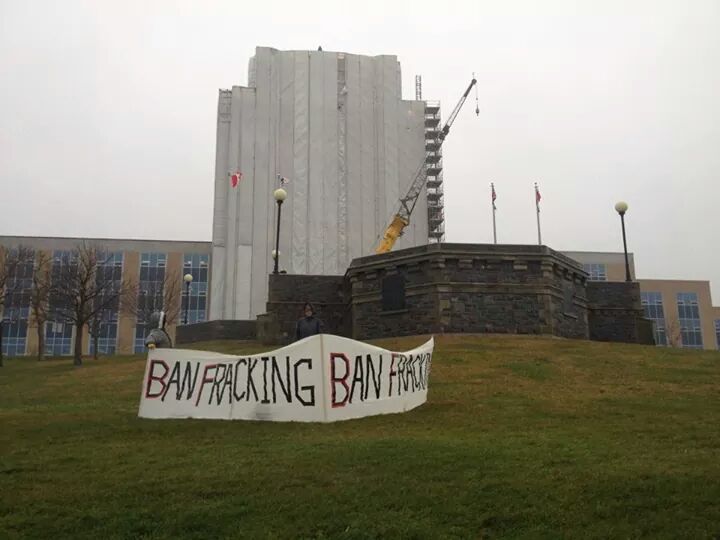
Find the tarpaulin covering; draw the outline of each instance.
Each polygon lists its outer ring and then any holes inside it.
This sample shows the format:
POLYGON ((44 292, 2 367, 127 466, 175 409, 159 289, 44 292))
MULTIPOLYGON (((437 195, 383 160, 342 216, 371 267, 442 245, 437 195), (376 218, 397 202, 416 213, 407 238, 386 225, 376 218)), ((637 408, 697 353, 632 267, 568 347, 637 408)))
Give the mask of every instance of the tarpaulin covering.
MULTIPOLYGON (((343 274, 352 259, 372 253, 424 156, 424 102, 401 100, 400 66, 395 56, 372 57, 322 51, 280 51, 260 46, 249 66, 249 86, 219 92, 210 318, 252 318, 265 311, 268 274, 272 271, 277 207, 271 193, 279 186, 278 175, 290 179, 285 188, 289 194, 282 207, 280 245, 280 269, 296 274, 343 274), (232 187, 227 174, 239 170, 243 176, 237 187, 232 187)), ((409 228, 397 244, 399 248, 427 243, 426 198, 422 193, 409 228)))

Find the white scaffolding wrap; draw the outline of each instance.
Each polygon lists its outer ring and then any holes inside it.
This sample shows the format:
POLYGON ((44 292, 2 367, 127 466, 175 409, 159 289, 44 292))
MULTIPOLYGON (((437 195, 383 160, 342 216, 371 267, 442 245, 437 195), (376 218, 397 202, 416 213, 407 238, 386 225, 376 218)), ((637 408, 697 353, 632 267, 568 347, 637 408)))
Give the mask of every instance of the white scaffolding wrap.
MULTIPOLYGON (((281 51, 259 46, 249 66, 250 86, 220 91, 218 113, 210 318, 250 319, 265 311, 268 275, 272 270, 277 208, 272 196, 281 175, 290 181, 284 187, 289 194, 281 209, 280 269, 295 274, 343 274, 351 259, 372 253, 424 155, 424 103, 401 100, 400 66, 395 56, 370 57, 323 51, 281 51), (229 173, 240 171, 243 176, 237 187, 230 186, 229 173)), ((412 221, 397 247, 427 244, 426 197, 421 194, 412 221)))

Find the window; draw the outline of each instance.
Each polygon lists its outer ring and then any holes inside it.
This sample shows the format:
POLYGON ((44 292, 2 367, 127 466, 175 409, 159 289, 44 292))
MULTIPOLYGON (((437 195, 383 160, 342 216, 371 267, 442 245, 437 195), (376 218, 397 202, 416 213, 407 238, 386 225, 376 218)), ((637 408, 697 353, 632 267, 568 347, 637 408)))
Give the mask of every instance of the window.
POLYGON ((207 292, 209 269, 209 255, 205 254, 184 254, 183 275, 190 273, 194 278, 190 286, 189 298, 187 292, 187 286, 183 283, 182 301, 180 317, 180 323, 184 322, 186 308, 187 310, 189 324, 206 321, 207 316, 207 292))
POLYGON ((141 253, 140 262, 140 279, 138 295, 138 314, 135 328, 134 353, 142 353, 146 351, 144 342, 146 335, 149 330, 146 319, 154 312, 162 310, 165 299, 164 289, 167 264, 167 254, 156 252, 141 253))
POLYGON ((682 342, 682 346, 688 348, 697 348, 702 349, 703 345, 700 316, 698 302, 696 293, 677 293, 678 317, 679 315, 682 342))
POLYGON ((666 328, 663 305, 661 292, 641 292, 641 298, 645 317, 653 321, 653 330, 656 344, 659 346, 667 346, 667 341, 666 328))
POLYGON ((73 326, 62 322, 47 322, 45 326, 45 353, 53 356, 70 355, 72 350, 73 326))
POLYGON ((30 295, 32 288, 32 277, 34 269, 34 262, 31 258, 20 263, 8 277, 6 282, 5 301, 4 309, 2 309, 2 353, 8 356, 20 356, 26 354, 26 349, 28 329, 28 322, 30 314, 30 295))
MULTIPOLYGON (((111 322, 101 321, 98 326, 98 352, 101 354, 115 354, 116 350, 118 325, 117 321, 111 322)), ((90 336, 90 354, 95 354, 95 336, 90 336)))
POLYGON ((134 351, 136 353, 142 353, 146 352, 145 340, 149 331, 146 324, 142 323, 138 323, 135 328, 134 351))
MULTIPOLYGON (((115 300, 88 322, 93 330, 97 329, 98 335, 98 352, 105 354, 114 354, 117 346, 117 340, 119 301, 115 300)), ((45 326, 45 350, 47 355, 71 355, 74 339, 74 329, 72 324, 62 320, 49 320, 45 326)), ((109 252, 104 253, 102 260, 98 265, 98 279, 108 279, 113 281, 113 285, 119 288, 122 279, 123 261, 123 252, 109 252)), ((58 250, 53 253, 52 275, 54 279, 59 279, 66 267, 76 264, 74 251, 66 251, 58 250)), ((89 339, 91 355, 95 352, 94 336, 90 334, 89 339)), ((99 295, 96 299, 97 302, 104 303, 103 297, 99 295)), ((51 295, 50 299, 51 309, 55 301, 51 295)))
MULTIPOLYGON (((115 354, 117 345, 119 310, 119 302, 116 298, 104 309, 95 315, 90 322, 91 334, 89 338, 90 354, 95 354, 95 344, 96 338, 95 333, 97 333, 97 345, 99 354, 115 354)), ((104 260, 98 266, 98 274, 102 273, 104 279, 112 281, 112 287, 120 289, 122 277, 123 252, 109 252, 104 255, 104 260)), ((106 304, 101 295, 97 300, 102 304, 106 304)))
POLYGON ((589 274, 588 281, 607 281, 607 272, 605 264, 589 263, 591 264, 583 264, 584 270, 589 274))
POLYGON ((26 352, 26 344, 28 329, 28 324, 29 308, 6 308, 3 314, 2 337, 2 351, 5 356, 23 356, 26 352))
POLYGON ((720 319, 716 319, 714 322, 715 326, 715 330, 717 346, 720 351, 720 319))

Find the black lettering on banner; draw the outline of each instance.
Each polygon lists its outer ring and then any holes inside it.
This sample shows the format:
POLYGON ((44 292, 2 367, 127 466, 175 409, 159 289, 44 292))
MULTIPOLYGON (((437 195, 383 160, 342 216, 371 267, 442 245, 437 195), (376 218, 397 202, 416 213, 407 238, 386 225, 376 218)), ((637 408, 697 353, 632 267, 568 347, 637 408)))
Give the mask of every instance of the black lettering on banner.
POLYGON ((428 387, 429 375, 431 367, 432 360, 432 356, 431 352, 426 354, 425 376, 425 385, 426 389, 428 387))
POLYGON ((282 392, 288 404, 292 402, 290 374, 290 357, 286 356, 286 382, 284 383, 275 357, 273 357, 272 372, 271 380, 272 382, 272 393, 273 403, 277 403, 276 386, 276 380, 279 385, 282 392))
MULTIPOLYGON (((180 362, 176 361, 167 384, 163 392, 161 399, 164 402, 167 395, 172 384, 176 384, 176 393, 180 394, 179 393, 180 389, 180 362)), ((179 400, 179 397, 175 398, 179 400)))
POLYGON ((356 385, 359 381, 360 389, 360 400, 364 402, 364 395, 365 391, 364 386, 364 378, 363 359, 362 355, 357 355, 355 360, 355 364, 354 369, 353 378, 348 400, 349 403, 353 403, 353 398, 356 385))
POLYGON ((350 365, 349 360, 344 353, 331 353, 330 356, 331 378, 331 405, 333 408, 344 407, 348 400, 350 393, 350 389, 347 382, 350 372, 350 365), (345 365, 345 372, 342 377, 338 377, 336 373, 336 359, 341 359, 345 365), (345 395, 342 401, 338 401, 336 389, 338 381, 344 387, 345 395))
POLYGON ((212 404, 213 396, 215 395, 217 399, 216 405, 220 403, 220 391, 221 383, 224 378, 227 368, 227 364, 218 364, 216 368, 211 388, 210 395, 208 401, 208 405, 212 404))
POLYGON ((182 399, 183 391, 186 391, 186 399, 191 400, 196 385, 200 367, 200 362, 195 362, 195 372, 193 376, 192 365, 188 362, 185 367, 185 371, 183 376, 182 385, 178 393, 178 400, 182 399))
POLYGON ((389 375, 389 384, 388 397, 392 396, 393 381, 393 377, 397 377, 397 372, 395 369, 395 361, 400 355, 393 352, 391 355, 391 361, 389 375))
POLYGON ((398 355, 400 359, 398 363, 398 370, 397 368, 398 376, 398 396, 402 395, 403 387, 406 392, 407 390, 407 379, 405 371, 406 369, 406 357, 400 353, 399 355, 398 355))
POLYGON ((165 361, 161 360, 152 360, 149 367, 147 384, 145 396, 147 398, 153 399, 162 396, 166 386, 165 379, 167 376, 169 371, 169 367, 165 361), (151 386, 153 381, 156 381, 160 383, 162 387, 158 392, 151 392, 151 386), (160 365, 164 368, 164 373, 160 376, 155 376, 155 366, 157 366, 160 365))
POLYGON ((250 401, 250 389, 252 386, 252 390, 254 397, 256 403, 259 400, 252 374, 258 362, 258 358, 248 358, 248 366, 247 385, 246 390, 247 394, 246 397, 247 401, 250 401))
MULTIPOLYGON (((197 407, 203 391, 205 383, 214 383, 214 377, 208 379, 207 374, 209 370, 217 368, 217 364, 209 364, 205 366, 200 388, 196 400, 195 406, 197 407)), ((212 397, 212 391, 211 394, 212 397)))
MULTIPOLYGON (((268 396, 268 361, 270 361, 270 357, 262 357, 261 360, 263 363, 263 398, 261 403, 266 404, 270 403, 268 396)), ((272 357, 273 362, 275 361, 275 357, 272 357)))
POLYGON ((308 364, 308 369, 312 370, 312 358, 303 358, 294 363, 295 387, 295 395, 299 402, 305 406, 315 406, 315 385, 308 385, 300 387, 299 368, 301 364, 308 364), (299 390, 309 392, 310 396, 310 400, 307 400, 300 394, 299 390))
POLYGON ((416 376, 416 367, 418 362, 419 356, 415 355, 414 357, 410 355, 410 374, 412 381, 412 391, 415 392, 418 388, 418 384, 416 376))
POLYGON ((379 356, 379 369, 376 373, 374 362, 371 354, 367 354, 367 359, 365 389, 365 399, 367 399, 370 388, 370 379, 372 382, 376 399, 380 399, 381 385, 381 376, 382 372, 383 358, 381 354, 379 356), (372 376, 369 374, 372 370, 372 376))
POLYGON ((218 404, 221 403, 227 389, 228 396, 228 400, 229 404, 233 404, 233 371, 230 364, 227 364, 224 376, 224 383, 223 383, 218 401, 218 404))
POLYGON ((247 361, 243 358, 239 358, 235 364, 235 370, 233 390, 233 397, 236 402, 243 400, 246 394, 245 390, 240 394, 237 393, 237 391, 239 380, 239 376, 238 372, 239 370, 240 364, 245 364, 247 367, 247 361))
POLYGON ((425 388, 424 383, 424 371, 425 359, 425 355, 421 355, 419 356, 418 367, 418 380, 420 389, 424 389, 425 388))

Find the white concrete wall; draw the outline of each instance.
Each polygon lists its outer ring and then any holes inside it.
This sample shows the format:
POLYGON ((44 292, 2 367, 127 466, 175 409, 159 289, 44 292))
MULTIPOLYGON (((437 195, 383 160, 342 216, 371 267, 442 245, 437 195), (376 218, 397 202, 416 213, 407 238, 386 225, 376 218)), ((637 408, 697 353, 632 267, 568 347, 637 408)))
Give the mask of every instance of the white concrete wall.
MULTIPOLYGON (((210 318, 253 318, 264 311, 267 297, 267 276, 272 270, 276 212, 272 192, 277 186, 277 174, 289 178, 288 197, 282 208, 280 269, 297 274, 343 274, 352 258, 371 254, 424 156, 424 103, 401 100, 400 66, 395 56, 371 57, 323 51, 280 51, 259 46, 249 68, 251 88, 236 87, 219 92, 211 302, 210 318), (228 173, 239 169, 244 175, 238 188, 231 188, 228 173)), ((398 248, 427 243, 426 199, 423 192, 410 227, 398 243, 398 248)))

